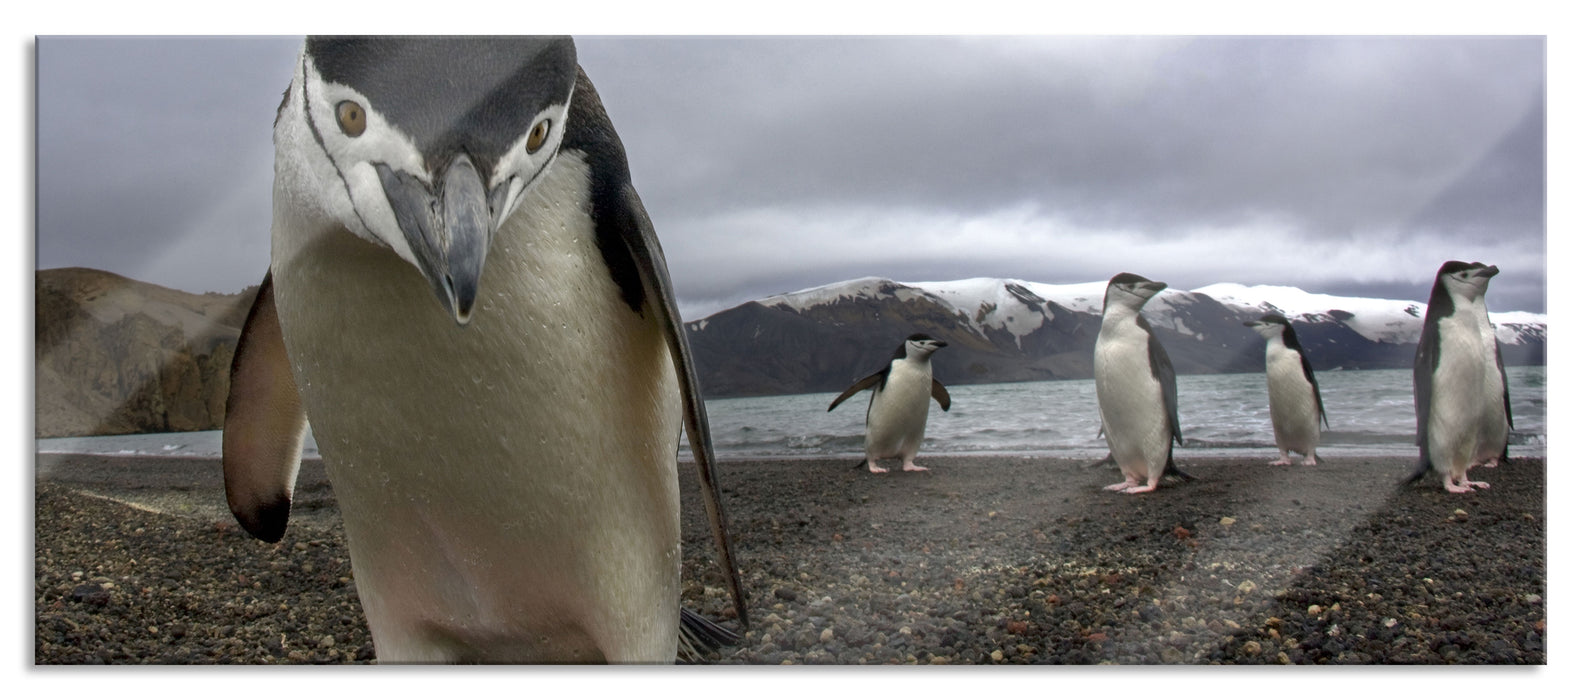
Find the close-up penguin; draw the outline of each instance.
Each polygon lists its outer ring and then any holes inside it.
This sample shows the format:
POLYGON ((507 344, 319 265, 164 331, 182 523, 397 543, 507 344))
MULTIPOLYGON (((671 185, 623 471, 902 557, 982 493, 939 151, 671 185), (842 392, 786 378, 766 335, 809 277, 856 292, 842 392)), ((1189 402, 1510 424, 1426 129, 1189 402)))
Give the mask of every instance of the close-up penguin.
POLYGON ((1469 480, 1468 471, 1475 466, 1493 467, 1506 458, 1509 429, 1512 425, 1507 381, 1499 347, 1489 319, 1485 298, 1490 279, 1498 273, 1498 267, 1452 260, 1444 263, 1436 273, 1415 358, 1413 384, 1417 424, 1416 441, 1420 453, 1416 471, 1403 483, 1415 482, 1431 470, 1439 473, 1443 489, 1456 494, 1489 487, 1489 483, 1469 480))
POLYGON ((310 424, 343 517, 357 587, 379 662, 558 662, 670 663, 685 632, 719 641, 730 633, 680 608, 681 560, 677 453, 683 425, 690 440, 724 578, 743 628, 748 620, 717 485, 707 419, 660 244, 628 173, 625 151, 568 38, 308 38, 276 116, 271 262, 236 351, 223 434, 226 493, 232 510, 248 532, 273 543, 285 530, 305 428, 310 424))
POLYGON ((1101 416, 1101 430, 1111 452, 1102 462, 1112 462, 1119 467, 1125 480, 1104 488, 1131 494, 1155 491, 1163 477, 1192 478, 1177 468, 1173 459, 1173 444, 1183 444, 1178 413, 1176 375, 1164 348, 1141 312, 1144 305, 1167 285, 1125 271, 1114 276, 1107 285, 1094 356, 1095 389, 1101 416))
POLYGON ((864 389, 873 388, 866 417, 865 464, 871 473, 885 473, 888 469, 878 466, 877 459, 901 458, 903 471, 927 471, 914 462, 923 440, 931 398, 937 401, 942 409, 948 412, 951 402, 949 394, 943 384, 933 377, 930 356, 948 344, 923 334, 912 334, 895 350, 890 361, 881 369, 857 381, 831 402, 827 411, 831 411, 849 397, 864 389))
POLYGON ((1281 313, 1268 313, 1257 320, 1243 322, 1266 339, 1265 359, 1270 411, 1279 457, 1268 464, 1275 466, 1291 465, 1288 454, 1294 452, 1304 456, 1302 463, 1305 467, 1316 465, 1318 459, 1316 450, 1320 436, 1320 422, 1327 426, 1327 418, 1314 372, 1290 321, 1281 313))

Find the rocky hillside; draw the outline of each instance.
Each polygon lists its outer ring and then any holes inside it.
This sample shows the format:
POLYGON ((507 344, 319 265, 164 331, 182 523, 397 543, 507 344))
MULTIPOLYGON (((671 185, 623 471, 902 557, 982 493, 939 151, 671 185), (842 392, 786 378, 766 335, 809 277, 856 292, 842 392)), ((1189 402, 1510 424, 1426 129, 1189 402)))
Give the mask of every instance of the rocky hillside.
MULTIPOLYGON (((878 368, 907 334, 924 331, 951 345, 933 357, 936 375, 947 384, 1089 378, 1105 282, 1052 285, 1013 280, 983 279, 911 284, 869 277, 747 303, 686 325, 706 394, 716 397, 837 391, 878 368)), ((36 436, 44 437, 217 429, 221 423, 234 344, 257 287, 232 295, 185 293, 95 270, 70 268, 36 271, 36 436)), ((1291 288, 1220 284, 1191 291, 1167 289, 1144 308, 1180 374, 1263 371, 1263 340, 1241 324, 1272 309, 1291 316, 1317 370, 1410 367, 1424 310, 1421 302, 1323 296, 1291 288)), ((1494 315, 1508 365, 1544 364, 1547 318, 1519 312, 1494 315)))
MULTIPOLYGON (((868 277, 750 302, 686 325, 706 392, 713 397, 837 391, 878 368, 906 335, 922 331, 951 344, 933 357, 936 376, 948 384, 1091 378, 1092 354, 1098 331, 1105 281, 1057 286, 999 278, 911 284, 868 277)), ((1253 287, 1225 283, 1192 291, 1165 289, 1144 310, 1181 374, 1263 371, 1263 340, 1241 323, 1276 309, 1291 317, 1316 369, 1410 368, 1425 308, 1421 302, 1325 296, 1287 287, 1253 287)), ((1544 364, 1547 317, 1518 312, 1494 316, 1508 365, 1544 364)))
POLYGON ((44 437, 217 429, 223 416, 230 364, 238 334, 257 287, 235 294, 191 294, 144 283, 102 271, 77 267, 36 271, 35 362, 36 437, 44 437))

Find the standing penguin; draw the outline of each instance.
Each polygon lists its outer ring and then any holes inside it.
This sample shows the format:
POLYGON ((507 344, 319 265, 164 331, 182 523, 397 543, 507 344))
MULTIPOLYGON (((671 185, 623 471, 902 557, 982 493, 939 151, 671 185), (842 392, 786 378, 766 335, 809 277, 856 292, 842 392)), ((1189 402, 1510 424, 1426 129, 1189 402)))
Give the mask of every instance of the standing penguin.
POLYGON ((1126 480, 1105 488, 1132 494, 1153 491, 1164 475, 1191 479, 1174 465, 1172 443, 1183 444, 1177 409, 1176 375, 1164 348, 1141 313, 1142 306, 1167 285, 1130 273, 1119 273, 1109 281, 1104 300, 1102 323, 1096 342, 1094 365, 1096 392, 1101 415, 1101 428, 1111 452, 1104 461, 1114 461, 1126 480))
POLYGON ((344 520, 359 595, 380 662, 674 662, 682 632, 725 632, 679 607, 681 557, 676 457, 683 423, 688 431, 723 570, 743 627, 748 622, 718 493, 706 416, 660 245, 629 177, 624 150, 568 38, 309 38, 275 119, 276 151, 271 263, 236 350, 223 437, 227 500, 244 529, 265 541, 279 541, 285 530, 304 432, 310 420, 344 520))
POLYGON ((831 411, 849 397, 862 390, 873 387, 866 419, 865 453, 867 468, 875 474, 889 471, 877 465, 876 459, 900 457, 904 471, 927 471, 913 463, 923 439, 928 415, 928 402, 931 396, 947 412, 950 407, 950 396, 942 383, 933 378, 930 359, 933 353, 948 344, 923 334, 913 334, 893 352, 891 361, 878 371, 859 380, 834 399, 826 411, 831 411))
POLYGON ((1327 419, 1313 369, 1300 344, 1291 322, 1280 313, 1269 313, 1257 320, 1244 322, 1267 340, 1266 351, 1266 376, 1270 402, 1270 413, 1280 458, 1268 464, 1279 466, 1289 465, 1288 452, 1305 455, 1302 465, 1312 466, 1317 464, 1316 448, 1319 441, 1321 420, 1327 427, 1327 419))
POLYGON ((1509 426, 1509 403, 1502 363, 1489 323, 1483 297, 1498 268, 1475 262, 1447 261, 1440 267, 1431 291, 1415 360, 1413 378, 1417 426, 1416 443, 1421 451, 1417 469, 1404 483, 1414 482, 1432 469, 1440 473, 1443 487, 1454 494, 1490 486, 1485 482, 1470 481, 1466 474, 1473 465, 1498 461, 1505 450, 1505 431, 1509 426), (1500 430, 1490 429, 1497 422, 1500 430))

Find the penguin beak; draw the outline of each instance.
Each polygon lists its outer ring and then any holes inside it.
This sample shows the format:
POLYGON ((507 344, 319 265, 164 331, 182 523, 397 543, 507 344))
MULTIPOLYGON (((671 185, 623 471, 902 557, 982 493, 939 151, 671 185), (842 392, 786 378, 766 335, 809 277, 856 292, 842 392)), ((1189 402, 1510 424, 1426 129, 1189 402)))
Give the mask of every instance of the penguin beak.
POLYGON ((1146 289, 1152 293, 1156 294, 1166 288, 1167 284, 1163 282, 1151 281, 1140 285, 1145 289, 1146 289))
POLYGON ((1475 272, 1475 276, 1486 278, 1491 278, 1499 273, 1497 266, 1490 265, 1475 272))
POLYGON ((408 173, 397 173, 382 163, 375 166, 396 219, 423 275, 428 280, 435 295, 460 325, 466 325, 470 320, 485 259, 494 230, 489 213, 489 200, 480 174, 468 155, 464 153, 454 157, 431 187, 408 173))

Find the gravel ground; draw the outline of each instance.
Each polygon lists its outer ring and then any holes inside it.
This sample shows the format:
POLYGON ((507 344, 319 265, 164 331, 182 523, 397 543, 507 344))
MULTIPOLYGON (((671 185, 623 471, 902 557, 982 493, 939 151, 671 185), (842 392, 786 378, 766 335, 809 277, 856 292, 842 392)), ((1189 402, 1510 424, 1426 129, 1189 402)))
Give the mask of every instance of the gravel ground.
MULTIPOLYGON (((1332 458, 1314 468, 1264 466, 1262 459, 1189 459, 1181 467, 1199 479, 1134 497, 1103 491, 1119 471, 1058 458, 924 456, 931 472, 876 475, 852 468, 857 459, 726 462, 720 475, 750 602, 751 630, 709 662, 732 664, 1444 664, 1546 664, 1545 459, 1528 459, 1479 473, 1493 488, 1459 497, 1424 484, 1396 489, 1411 465, 1395 458, 1332 458)), ((321 465, 309 462, 302 471, 291 527, 280 545, 262 543, 239 531, 226 509, 216 460, 39 455, 35 498, 35 664, 348 664, 374 660, 332 499, 321 465)), ((689 465, 683 465, 684 604, 739 630, 715 569, 689 465)))

